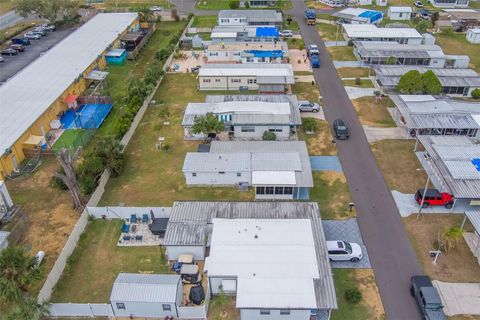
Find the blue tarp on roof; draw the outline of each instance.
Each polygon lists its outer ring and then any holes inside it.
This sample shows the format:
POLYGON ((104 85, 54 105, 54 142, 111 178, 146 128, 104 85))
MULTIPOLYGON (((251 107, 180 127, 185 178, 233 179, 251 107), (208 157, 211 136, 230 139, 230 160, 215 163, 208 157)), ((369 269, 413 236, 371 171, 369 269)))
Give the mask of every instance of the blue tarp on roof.
POLYGON ((476 167, 477 171, 479 171, 480 173, 480 160, 479 158, 475 158, 471 160, 471 163, 476 167))
POLYGON ((278 37, 278 29, 275 27, 260 27, 256 28, 256 37, 278 37))
POLYGON ((370 23, 373 23, 378 21, 382 19, 383 15, 383 13, 378 11, 372 11, 368 10, 358 15, 360 17, 369 19, 370 23))
POLYGON ((244 52, 249 53, 254 55, 254 57, 262 57, 279 58, 283 57, 283 51, 281 50, 247 50, 244 52))

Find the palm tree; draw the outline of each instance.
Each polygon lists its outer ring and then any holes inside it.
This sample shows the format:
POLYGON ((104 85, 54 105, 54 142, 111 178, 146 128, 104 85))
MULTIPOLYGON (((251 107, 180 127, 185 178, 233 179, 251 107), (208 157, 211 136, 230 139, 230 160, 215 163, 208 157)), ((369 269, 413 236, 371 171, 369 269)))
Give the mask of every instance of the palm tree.
POLYGON ((36 265, 36 258, 30 256, 20 247, 8 247, 0 252, 0 299, 7 301, 19 301, 27 290, 27 286, 39 278, 40 274, 39 270, 36 265))
POLYGON ((443 232, 440 236, 440 247, 444 249, 445 251, 449 251, 450 249, 454 249, 463 236, 463 234, 462 229, 458 226, 453 226, 449 227, 446 227, 443 232))
POLYGON ((43 304, 38 304, 36 300, 32 298, 27 298, 15 307, 12 312, 7 315, 6 320, 15 320, 19 319, 30 320, 40 320, 44 318, 49 315, 49 311, 48 307, 45 303, 43 304))
POLYGON ((139 21, 142 22, 150 22, 154 20, 154 15, 150 8, 146 7, 142 7, 138 9, 139 21))

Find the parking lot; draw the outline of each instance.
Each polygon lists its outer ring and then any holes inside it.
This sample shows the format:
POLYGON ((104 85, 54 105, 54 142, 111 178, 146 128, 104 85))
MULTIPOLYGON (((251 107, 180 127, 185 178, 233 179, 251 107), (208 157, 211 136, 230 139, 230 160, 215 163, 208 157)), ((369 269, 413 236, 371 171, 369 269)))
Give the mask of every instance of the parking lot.
MULTIPOLYGON (((31 40, 31 45, 26 46, 26 50, 15 56, 1 56, 4 58, 4 62, 0 63, 0 84, 6 81, 33 61, 46 51, 62 40, 74 30, 73 28, 67 28, 65 29, 58 29, 41 38, 40 40, 31 40)), ((24 35, 24 31, 19 37, 24 35)))

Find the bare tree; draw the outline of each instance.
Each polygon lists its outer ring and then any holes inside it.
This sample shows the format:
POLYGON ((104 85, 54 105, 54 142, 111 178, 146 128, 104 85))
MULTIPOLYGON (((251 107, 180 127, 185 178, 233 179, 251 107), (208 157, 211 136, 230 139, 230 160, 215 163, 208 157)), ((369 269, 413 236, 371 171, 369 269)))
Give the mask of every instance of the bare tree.
POLYGON ((57 155, 57 159, 64 171, 66 173, 64 174, 54 171, 53 176, 61 180, 68 188, 72 196, 74 207, 74 209, 81 210, 83 209, 84 205, 80 190, 78 181, 73 167, 75 159, 77 158, 80 149, 77 150, 72 157, 72 155, 67 148, 62 148, 57 155))

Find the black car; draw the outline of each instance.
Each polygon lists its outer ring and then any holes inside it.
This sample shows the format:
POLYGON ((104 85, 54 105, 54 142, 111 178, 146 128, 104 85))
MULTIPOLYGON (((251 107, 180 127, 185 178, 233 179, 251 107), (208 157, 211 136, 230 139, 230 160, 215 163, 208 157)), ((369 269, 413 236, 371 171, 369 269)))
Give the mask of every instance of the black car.
POLYGON ((345 123, 342 119, 335 119, 333 123, 333 127, 335 134, 336 139, 345 140, 349 138, 349 131, 345 123))
POLYGON ((436 289, 432 284, 430 278, 427 276, 422 275, 412 276, 411 280, 410 293, 415 299, 425 320, 445 320, 447 319, 443 311, 443 307, 441 299, 436 289))
POLYGON ((18 51, 14 49, 10 48, 7 48, 1 51, 1 55, 7 55, 11 56, 19 54, 18 53, 18 51))

